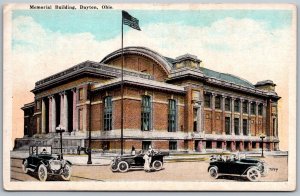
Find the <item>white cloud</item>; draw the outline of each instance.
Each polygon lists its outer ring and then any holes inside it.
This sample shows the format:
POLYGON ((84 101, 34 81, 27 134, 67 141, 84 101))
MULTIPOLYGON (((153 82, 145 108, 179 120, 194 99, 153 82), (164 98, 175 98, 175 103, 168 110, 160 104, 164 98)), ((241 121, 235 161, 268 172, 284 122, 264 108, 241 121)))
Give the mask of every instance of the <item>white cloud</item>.
MULTIPOLYGON (((282 92, 288 76, 285 70, 286 66, 292 63, 291 56, 293 53, 291 35, 291 29, 284 29, 272 30, 268 29, 264 23, 249 19, 242 19, 224 18, 207 27, 196 27, 179 24, 153 24, 143 27, 142 31, 130 30, 124 35, 124 46, 130 46, 135 45, 148 47, 166 56, 175 58, 177 56, 187 53, 195 54, 203 61, 206 67, 217 71, 226 72, 241 76, 254 83, 260 80, 271 79, 278 84, 279 93, 282 92)), ((120 36, 113 39, 102 41, 98 41, 90 32, 74 34, 63 34, 59 32, 55 32, 45 29, 30 17, 20 17, 13 19, 13 37, 16 42, 13 52, 13 56, 12 61, 15 74, 14 83, 14 93, 17 104, 13 106, 17 109, 25 103, 33 100, 33 96, 29 91, 34 88, 34 83, 38 80, 65 69, 86 60, 100 61, 104 56, 121 47, 120 36), (24 95, 25 98, 18 99, 18 95, 24 95)), ((22 111, 18 110, 16 117, 19 122, 23 122, 22 117, 22 111)), ((18 132, 22 132, 22 124, 17 124, 15 128, 18 132)))

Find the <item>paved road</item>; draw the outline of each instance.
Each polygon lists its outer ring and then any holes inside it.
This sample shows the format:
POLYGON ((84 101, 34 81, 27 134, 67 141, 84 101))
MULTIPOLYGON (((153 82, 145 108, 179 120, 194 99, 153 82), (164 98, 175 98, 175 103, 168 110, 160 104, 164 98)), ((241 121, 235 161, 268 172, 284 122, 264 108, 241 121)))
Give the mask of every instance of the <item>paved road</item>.
MULTIPOLYGON (((181 162, 165 163, 163 170, 156 172, 147 173, 142 170, 138 170, 130 171, 126 173, 112 173, 108 166, 80 166, 74 165, 72 168, 72 176, 71 181, 237 181, 247 181, 246 179, 239 177, 221 177, 218 179, 213 179, 208 175, 207 170, 209 163, 205 161, 201 161, 197 162, 181 162)), ((287 157, 268 157, 264 159, 269 165, 269 167, 277 169, 277 171, 270 171, 268 176, 261 178, 261 181, 286 181, 288 172, 287 167, 287 157)), ((11 181, 37 181, 37 176, 32 174, 28 175, 23 173, 21 167, 21 160, 17 159, 11 159, 11 181)), ((50 181, 59 180, 56 178, 51 178, 50 181)))

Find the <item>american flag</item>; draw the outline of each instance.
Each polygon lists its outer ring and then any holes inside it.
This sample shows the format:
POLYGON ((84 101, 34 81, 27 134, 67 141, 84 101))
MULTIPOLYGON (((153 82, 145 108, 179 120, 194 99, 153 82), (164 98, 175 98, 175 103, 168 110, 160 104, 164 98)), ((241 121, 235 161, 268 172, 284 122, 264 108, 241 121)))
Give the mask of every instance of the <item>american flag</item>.
POLYGON ((123 10, 122 12, 123 20, 123 24, 130 26, 130 27, 135 29, 141 31, 141 30, 139 26, 139 20, 133 17, 127 12, 123 10))

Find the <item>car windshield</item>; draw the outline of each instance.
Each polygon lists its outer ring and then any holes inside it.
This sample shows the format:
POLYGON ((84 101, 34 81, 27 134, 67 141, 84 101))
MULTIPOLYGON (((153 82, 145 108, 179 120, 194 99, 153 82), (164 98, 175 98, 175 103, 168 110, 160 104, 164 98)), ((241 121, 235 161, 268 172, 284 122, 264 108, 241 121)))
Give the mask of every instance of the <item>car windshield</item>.
POLYGON ((30 154, 39 155, 51 155, 51 146, 32 146, 30 149, 30 154))

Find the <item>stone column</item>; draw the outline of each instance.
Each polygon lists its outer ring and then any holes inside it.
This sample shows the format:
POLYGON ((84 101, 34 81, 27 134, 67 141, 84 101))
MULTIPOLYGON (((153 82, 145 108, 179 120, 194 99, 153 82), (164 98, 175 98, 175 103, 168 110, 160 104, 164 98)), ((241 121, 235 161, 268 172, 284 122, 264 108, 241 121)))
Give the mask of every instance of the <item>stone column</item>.
POLYGON ((66 127, 64 125, 64 92, 61 92, 60 95, 60 126, 66 127))
POLYGON ((216 123, 215 108, 215 98, 216 94, 212 93, 211 101, 212 111, 212 134, 215 134, 216 132, 216 123))
POLYGON ((234 110, 234 106, 235 98, 231 98, 231 134, 234 135, 235 135, 234 130, 234 112, 235 114, 234 110))
POLYGON ((243 101, 245 100, 241 99, 240 100, 240 115, 239 130, 239 134, 242 135, 243 135, 243 101))
POLYGON ((197 117, 197 129, 196 127, 197 132, 199 132, 200 134, 201 130, 202 123, 201 120, 201 102, 197 102, 195 107, 197 111, 197 115, 196 113, 197 117))
POLYGON ((68 101, 67 94, 68 93, 64 92, 64 124, 65 130, 66 132, 70 131, 68 129, 68 101))
POLYGON ((49 133, 52 132, 52 96, 48 96, 49 104, 49 115, 48 113, 49 117, 48 120, 49 124, 48 122, 49 126, 49 133))
POLYGON ((221 105, 222 111, 222 135, 225 135, 225 100, 226 96, 222 95, 222 107, 221 105))
POLYGON ((54 96, 52 96, 52 132, 56 133, 54 132, 56 132, 56 101, 54 96))
POLYGON ((46 106, 45 101, 46 100, 42 99, 42 128, 41 133, 44 133, 42 134, 46 133, 46 106))
POLYGON ((256 114, 255 119, 255 128, 256 132, 255 130, 256 133, 259 132, 258 125, 259 127, 258 120, 258 110, 259 102, 256 101, 256 105, 254 106, 256 106, 255 111, 255 116, 256 114))
POLYGON ((78 125, 77 116, 78 115, 76 105, 77 107, 77 92, 75 87, 73 90, 72 88, 73 96, 73 119, 72 117, 73 121, 72 120, 73 124, 73 131, 77 131, 78 130, 77 125, 78 125))
MULTIPOLYGON (((249 101, 248 102, 248 125, 247 123, 248 127, 248 131, 251 135, 251 103, 253 102, 249 101)), ((255 134, 256 136, 256 133, 255 134)))
POLYGON ((263 103, 263 114, 262 118, 263 116, 262 123, 262 133, 266 133, 264 134, 267 135, 266 126, 266 122, 267 118, 266 113, 266 105, 267 107, 266 103, 263 103))

